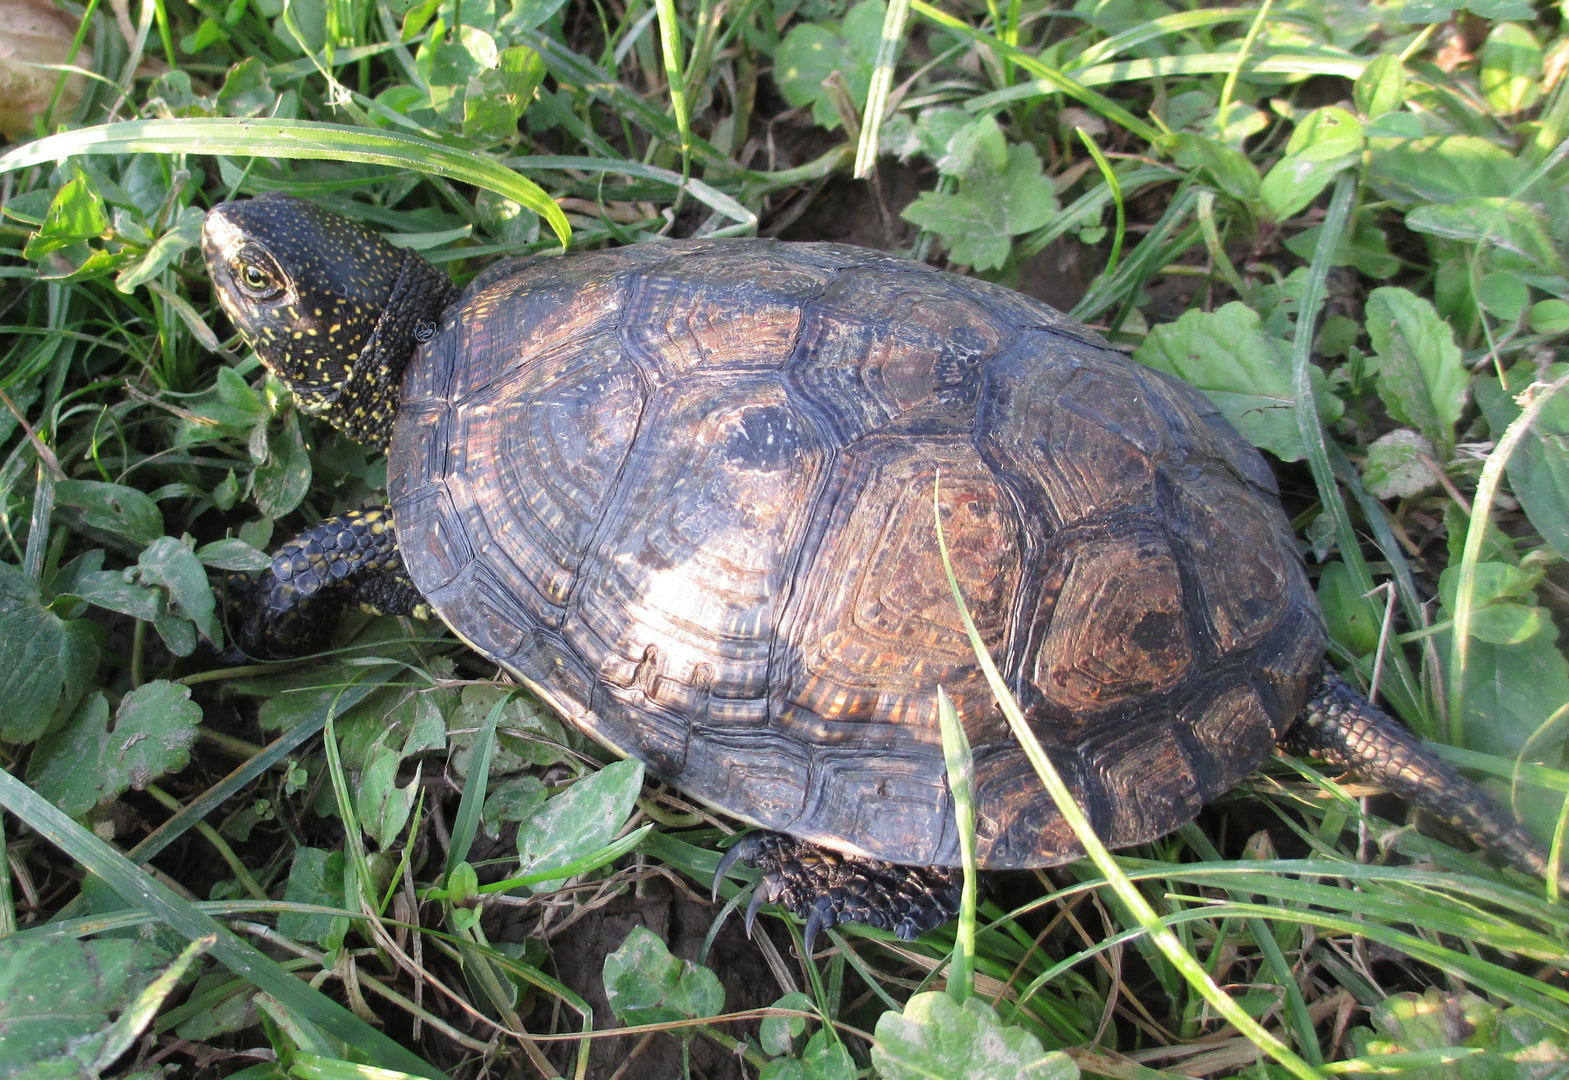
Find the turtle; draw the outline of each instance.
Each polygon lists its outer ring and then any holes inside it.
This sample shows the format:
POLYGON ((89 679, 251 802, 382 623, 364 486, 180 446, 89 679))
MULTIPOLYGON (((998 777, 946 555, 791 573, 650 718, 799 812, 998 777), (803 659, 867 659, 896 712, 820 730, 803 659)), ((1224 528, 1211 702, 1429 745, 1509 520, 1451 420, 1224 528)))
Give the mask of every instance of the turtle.
POLYGON ((938 551, 933 488, 953 567, 980 634, 1035 733, 1108 847, 1136 846, 1178 829, 1282 747, 1353 771, 1430 810, 1518 869, 1545 874, 1543 848, 1485 796, 1326 664, 1325 625, 1267 463, 1199 390, 1117 352, 1088 327, 1014 290, 861 247, 739 238, 676 241, 496 261, 461 289, 418 254, 311 202, 272 193, 213 207, 202 240, 217 300, 268 370, 291 387, 299 409, 388 454, 388 504, 330 517, 282 546, 258 580, 243 584, 238 646, 256 658, 292 656, 320 644, 343 605, 438 619, 588 735, 693 798, 757 828, 724 854, 714 887, 738 859, 763 871, 748 912, 775 901, 805 921, 808 944, 821 928, 858 921, 910 939, 954 917, 962 858, 936 712, 939 686, 956 707, 974 754, 975 854, 981 869, 1038 868, 1078 859, 1082 849, 1010 732, 967 641, 938 551))

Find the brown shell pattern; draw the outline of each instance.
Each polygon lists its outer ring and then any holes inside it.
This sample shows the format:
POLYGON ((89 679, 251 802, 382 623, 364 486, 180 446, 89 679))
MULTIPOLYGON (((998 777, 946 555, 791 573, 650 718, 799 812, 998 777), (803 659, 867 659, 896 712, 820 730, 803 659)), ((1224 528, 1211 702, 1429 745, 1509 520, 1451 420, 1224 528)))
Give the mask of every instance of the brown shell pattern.
POLYGON ((391 456, 390 488, 407 568, 436 611, 467 641, 524 680, 580 727, 692 796, 744 819, 833 847, 905 864, 959 864, 934 700, 941 685, 959 707, 976 757, 980 864, 989 867, 1045 866, 1077 857, 1077 845, 1007 729, 971 654, 938 557, 930 502, 940 472, 945 537, 980 631, 1050 754, 1108 843, 1130 845, 1171 831, 1261 763, 1303 700, 1325 644, 1319 615, 1266 466, 1199 392, 1110 350, 1089 330, 1021 294, 867 250, 732 239, 509 262, 485 272, 409 370, 391 456))

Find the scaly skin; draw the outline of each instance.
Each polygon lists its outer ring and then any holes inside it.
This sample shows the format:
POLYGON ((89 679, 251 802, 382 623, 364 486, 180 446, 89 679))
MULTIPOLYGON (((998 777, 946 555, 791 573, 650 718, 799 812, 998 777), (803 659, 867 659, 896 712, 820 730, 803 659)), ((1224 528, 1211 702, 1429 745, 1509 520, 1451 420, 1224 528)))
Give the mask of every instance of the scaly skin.
POLYGON ((241 574, 229 577, 227 604, 231 637, 241 656, 268 659, 290 657, 316 648, 345 604, 355 603, 371 613, 430 617, 423 598, 405 574, 389 509, 355 510, 323 521, 282 546, 273 558, 271 566, 254 582, 241 574))
MULTIPOLYGON (((1288 752, 1311 757, 1351 770, 1441 819, 1507 863, 1534 876, 1546 878, 1548 857, 1535 839, 1510 819, 1484 791, 1427 750, 1411 732, 1370 703, 1364 694, 1327 668, 1318 690, 1281 743, 1288 752)), ((1569 873, 1560 877, 1560 888, 1569 893, 1569 873)))

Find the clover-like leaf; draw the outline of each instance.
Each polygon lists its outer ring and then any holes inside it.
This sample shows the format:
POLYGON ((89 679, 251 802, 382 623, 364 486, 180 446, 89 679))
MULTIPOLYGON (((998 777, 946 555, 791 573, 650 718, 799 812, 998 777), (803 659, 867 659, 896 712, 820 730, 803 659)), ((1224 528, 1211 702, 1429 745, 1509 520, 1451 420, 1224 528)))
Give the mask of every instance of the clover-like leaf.
POLYGON ((294 413, 290 411, 283 420, 281 429, 266 442, 267 459, 256 468, 254 475, 254 497, 257 507, 267 516, 273 518, 282 517, 298 506, 309 489, 312 477, 312 464, 294 413))
MULTIPOLYGON (((1136 360, 1180 377, 1203 391, 1248 440, 1288 462, 1303 457, 1301 437, 1295 415, 1295 396, 1289 349, 1285 342, 1262 331, 1259 315, 1241 302, 1234 301, 1213 312, 1189 311, 1174 322, 1153 328, 1134 354, 1136 360)), ((1321 392, 1318 405, 1328 421, 1339 417, 1338 399, 1321 392)))
POLYGON ((1378 393, 1393 417, 1427 437, 1441 451, 1440 463, 1446 460, 1453 447, 1455 425, 1465 404, 1469 377, 1452 330, 1429 301, 1401 287, 1380 287, 1370 294, 1366 307, 1368 332, 1379 361, 1378 393))
POLYGON ((74 708, 98 664, 100 631, 88 620, 64 620, 43 605, 37 585, 19 568, 0 561, 0 703, 0 738, 15 742, 29 742, 41 736, 55 714, 74 708))
POLYGON ((164 533, 163 517, 155 502, 144 492, 124 485, 92 480, 63 480, 57 482, 55 488, 56 506, 73 510, 76 521, 89 530, 121 536, 139 547, 152 542, 164 533))
MULTIPOLYGON (((1569 393, 1561 391, 1543 407, 1533 428, 1525 433, 1506 466, 1509 485, 1536 531, 1561 555, 1569 559, 1569 393)), ((1477 398, 1495 438, 1500 437, 1521 411, 1513 395, 1527 389, 1538 376, 1532 364, 1526 363, 1508 373, 1508 389, 1495 377, 1482 378, 1477 385, 1477 398)), ((1557 363, 1544 370, 1539 377, 1550 382, 1563 375, 1569 368, 1557 363)))
POLYGON ((1042 176, 1041 161, 1032 146, 1012 145, 1008 149, 1005 169, 992 169, 979 154, 971 171, 960 179, 957 193, 924 192, 902 212, 908 221, 939 234, 955 262, 985 270, 1002 266, 1012 246, 1009 238, 1041 227, 1057 215, 1060 206, 1049 181, 1042 176))
POLYGON ((72 1080, 98 1074, 90 1068, 103 1048, 115 1014, 129 1006, 168 961, 168 955, 149 942, 110 939, 85 941, 68 938, 9 938, 0 939, 0 1080, 72 1080))
POLYGON ((28 766, 28 781, 40 793, 73 816, 83 814, 98 803, 114 798, 130 787, 140 789, 160 777, 185 767, 203 715, 200 706, 190 700, 190 688, 159 679, 134 689, 122 699, 110 727, 108 701, 98 691, 86 696, 65 725, 40 739, 28 766))
POLYGON ((1380 499, 1409 497, 1434 487, 1439 481, 1431 464, 1435 452, 1428 440, 1418 433, 1407 428, 1400 428, 1386 434, 1369 445, 1362 473, 1364 483, 1369 493, 1380 499))
POLYGON ((620 947, 605 957, 603 979, 607 1000, 616 1017, 624 1024, 633 1025, 715 1016, 723 1011, 725 995, 717 977, 711 970, 673 956, 663 941, 644 926, 635 926, 620 947))
POLYGON ((1366 656, 1376 650, 1382 623, 1382 613, 1379 607, 1356 586, 1346 565, 1338 560, 1325 565, 1320 576, 1317 594, 1329 634, 1333 640, 1349 648, 1358 656, 1366 656))
MULTIPOLYGON (((547 871, 599 850, 609 844, 629 816, 643 782, 643 765, 636 760, 629 759, 613 763, 576 781, 565 791, 550 798, 540 810, 518 829, 518 847, 521 865, 519 877, 547 871)), ((538 891, 547 891, 560 886, 561 880, 546 880, 533 886, 538 891)))
MULTIPOLYGON (((342 908, 344 900, 344 857, 342 852, 301 846, 295 850, 284 895, 285 901, 342 908)), ((333 924, 337 917, 324 914, 293 912, 281 912, 278 917, 278 932, 294 941, 324 943, 333 932, 333 924)))
MULTIPOLYGON (((170 613, 190 621, 209 641, 217 642, 221 637, 216 612, 216 602, 204 568, 192 549, 173 537, 162 537, 148 546, 138 559, 137 576, 142 585, 154 585, 166 588, 170 613)), ((155 620, 162 634, 166 627, 155 620)))
POLYGON ((1481 50, 1480 85, 1484 97, 1496 114, 1509 115, 1528 109, 1540 99, 1542 92, 1540 86, 1543 64, 1543 49, 1531 30, 1519 23, 1503 22, 1493 28, 1481 50))
POLYGON ((883 0, 864 0, 848 12, 841 26, 832 22, 800 24, 791 30, 780 44, 775 63, 775 80, 792 107, 811 106, 814 121, 831 131, 841 126, 841 119, 828 86, 829 77, 837 71, 856 109, 864 108, 886 13, 883 0))
POLYGON ((1370 1016, 1377 1033, 1364 1028, 1349 1032, 1351 1046, 1358 1050, 1368 1072, 1380 1072, 1380 1058, 1392 1054, 1434 1056, 1432 1063, 1421 1068, 1423 1080, 1539 1080, 1561 1076, 1569 1069, 1569 1044, 1555 1027, 1517 1006, 1503 1010, 1470 991, 1446 992, 1431 987, 1421 995, 1408 992, 1391 995, 1372 1009, 1370 1016), (1444 1055, 1445 1050, 1470 1051, 1456 1055, 1444 1055))
POLYGON ((420 769, 416 768, 414 775, 404 787, 397 786, 396 779, 402 756, 384 744, 378 744, 372 753, 370 762, 361 774, 356 805, 357 814, 366 833, 384 850, 397 841, 412 811, 419 787, 420 769))
POLYGON ((1020 1027, 1004 1026, 990 1007, 975 997, 958 1006, 946 992, 923 992, 910 997, 902 1013, 884 1012, 877 1023, 871 1057, 875 1067, 885 1080, 1075 1080, 1079 1074, 1078 1066, 1062 1051, 1046 1052, 1035 1035, 1020 1027))

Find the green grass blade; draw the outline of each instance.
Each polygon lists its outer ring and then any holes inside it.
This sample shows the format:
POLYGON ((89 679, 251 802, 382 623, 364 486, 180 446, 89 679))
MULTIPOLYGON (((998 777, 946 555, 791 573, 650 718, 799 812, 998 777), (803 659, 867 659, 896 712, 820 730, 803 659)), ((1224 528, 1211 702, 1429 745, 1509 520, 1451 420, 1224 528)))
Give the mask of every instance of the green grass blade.
MULTIPOLYGON (((520 170, 543 169, 591 172, 608 172, 668 184, 679 189, 683 183, 681 175, 672 171, 633 161, 560 155, 533 155, 508 159, 505 164, 520 170)), ((730 196, 701 180, 688 178, 684 182, 687 190, 692 196, 712 209, 755 231, 758 221, 756 214, 730 196)))
MULTIPOLYGON (((1158 137, 1159 132, 1150 125, 1138 119, 1121 106, 1088 88, 1081 77, 1071 77, 1059 70, 1043 63, 1029 53, 1010 45, 996 37, 977 30, 960 20, 920 0, 911 0, 913 9, 924 18, 958 35, 986 45, 1034 76, 1045 93, 1060 92, 1072 97, 1103 116, 1150 142, 1158 137)), ((983 99, 1016 100, 1029 94, 1004 99, 999 96, 1011 92, 1006 90, 969 101, 965 107, 973 112, 986 111, 993 106, 979 104, 983 99)))
POLYGON ((505 707, 511 702, 513 694, 509 691, 499 699, 488 713, 479 730, 470 759, 470 763, 457 814, 454 820, 442 881, 449 882, 454 869, 465 861, 480 825, 488 781, 488 775, 495 744, 495 731, 505 707))
POLYGON ((249 979, 257 988, 332 1035, 373 1055, 391 1066, 435 1080, 448 1080, 445 1074, 281 967, 278 963, 245 942, 131 862, 6 771, 0 769, 0 804, 48 841, 108 885, 127 904, 150 912, 173 930, 192 941, 215 934, 212 955, 239 976, 249 979))
POLYGON ((679 22, 673 0, 654 0, 660 32, 662 56, 672 108, 679 136, 679 148, 683 156, 684 173, 688 171, 691 151, 691 132, 681 56, 682 46, 679 22))
POLYGON ((910 0, 891 0, 886 12, 863 116, 852 174, 855 179, 864 179, 870 176, 878 154, 880 134, 896 64, 903 42, 910 0))
POLYGON ((1104 154, 1086 130, 1079 126, 1076 131, 1100 170, 1115 206, 1116 228, 1113 245, 1103 272, 1107 277, 1114 275, 1125 237, 1126 225, 1125 207, 1119 180, 1104 154))
MULTIPOLYGON (((1264 1053, 1300 1080, 1322 1080, 1322 1075, 1255 1020, 1212 979, 1200 963, 1182 945, 1124 873, 1104 845, 1036 737, 993 660, 972 619, 951 564, 939 518, 936 538, 948 581, 977 661, 1014 735, 1059 810, 1092 861, 1104 876, 1114 895, 1123 903, 1165 958, 1213 1008, 1264 1053)), ((1276 909, 1265 909, 1278 916, 1276 909)))
POLYGON ((1474 579, 1492 507, 1508 461, 1521 440, 1535 423, 1549 400, 1569 382, 1567 373, 1546 387, 1536 387, 1519 415, 1508 427, 1487 459, 1477 486, 1460 564, 1460 583, 1456 593, 1448 665, 1449 741, 1457 745, 1464 744, 1465 675, 1469 652, 1470 627, 1474 609, 1474 579))
POLYGON ((571 228, 564 213, 543 189, 492 160, 468 150, 449 147, 406 134, 298 120, 189 118, 122 122, 69 131, 22 145, 0 156, 0 174, 81 154, 182 153, 354 161, 402 168, 439 175, 495 191, 534 211, 547 221, 564 247, 570 240, 571 228))
MULTIPOLYGON (((937 708, 948 780, 954 806, 964 876, 954 950, 948 981, 950 994, 961 1004, 973 993, 975 962, 975 935, 977 888, 977 872, 974 836, 973 759, 969 743, 955 708, 943 689, 938 687, 937 708)), ((934 503, 934 512, 941 511, 934 503)))

